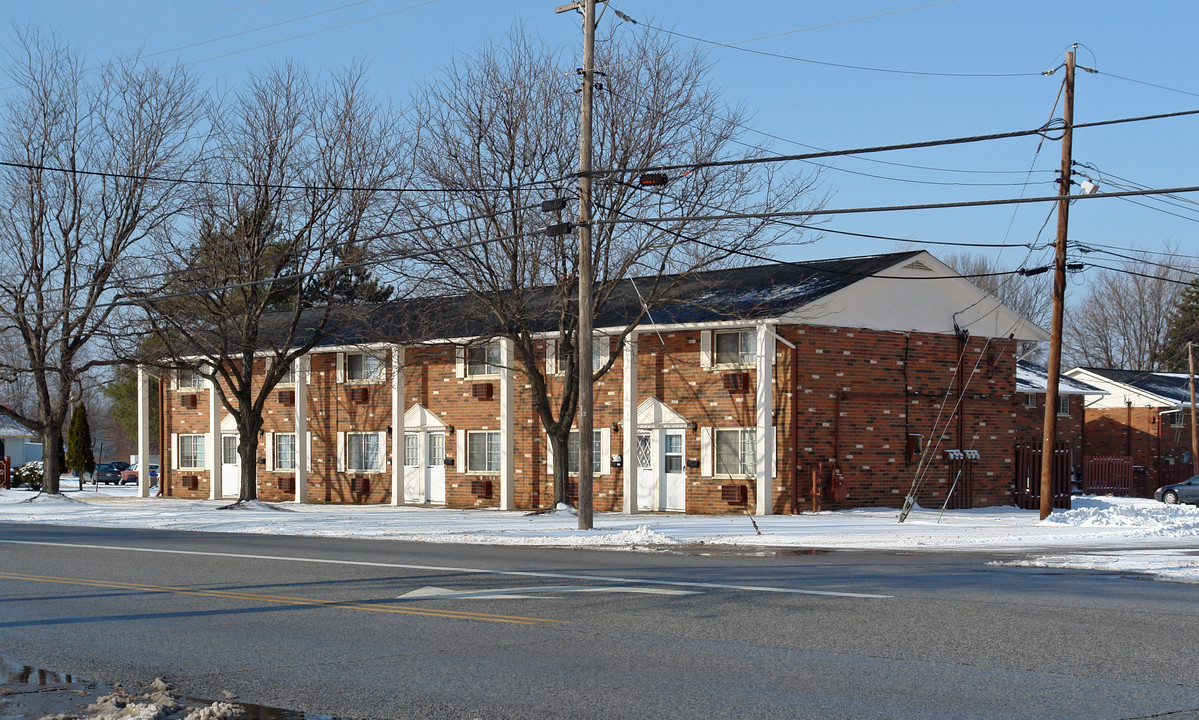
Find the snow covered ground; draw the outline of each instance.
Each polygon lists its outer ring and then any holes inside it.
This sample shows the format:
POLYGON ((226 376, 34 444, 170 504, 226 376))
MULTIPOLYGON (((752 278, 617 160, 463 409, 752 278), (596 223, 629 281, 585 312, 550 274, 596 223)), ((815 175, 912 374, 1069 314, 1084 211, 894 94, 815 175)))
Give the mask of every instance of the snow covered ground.
POLYGON ((261 504, 237 510, 221 510, 226 501, 135 498, 135 488, 105 486, 77 491, 73 482, 64 482, 65 496, 51 497, 22 490, 0 491, 0 521, 27 523, 362 538, 439 542, 653 551, 678 546, 733 546, 749 549, 801 548, 1002 552, 1021 557, 1001 564, 1138 573, 1176 582, 1199 583, 1199 507, 1165 505, 1151 500, 1107 497, 1076 497, 1071 511, 1055 511, 1045 522, 1039 521, 1037 512, 1007 507, 939 512, 917 507, 901 525, 896 509, 876 508, 765 517, 596 513, 593 531, 580 531, 571 509, 541 514, 488 510, 458 510, 416 507, 261 504))

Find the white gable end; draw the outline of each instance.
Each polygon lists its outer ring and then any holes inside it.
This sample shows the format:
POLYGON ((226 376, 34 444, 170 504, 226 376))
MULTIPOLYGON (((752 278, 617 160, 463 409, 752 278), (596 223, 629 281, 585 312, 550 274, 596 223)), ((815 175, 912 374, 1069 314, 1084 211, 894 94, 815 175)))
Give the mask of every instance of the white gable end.
POLYGON ((975 336, 1035 341, 1048 341, 1048 334, 1023 315, 1017 313, 925 252, 872 276, 864 278, 821 299, 786 314, 781 320, 786 323, 899 331, 913 331, 946 334, 954 333, 954 324, 975 336))
POLYGON ((404 422, 405 431, 417 431, 440 430, 445 428, 446 424, 431 411, 419 403, 414 405, 405 413, 404 422))
POLYGON ((637 423, 639 428, 668 428, 673 429, 689 427, 689 422, 675 411, 656 398, 650 397, 645 400, 638 406, 637 423))

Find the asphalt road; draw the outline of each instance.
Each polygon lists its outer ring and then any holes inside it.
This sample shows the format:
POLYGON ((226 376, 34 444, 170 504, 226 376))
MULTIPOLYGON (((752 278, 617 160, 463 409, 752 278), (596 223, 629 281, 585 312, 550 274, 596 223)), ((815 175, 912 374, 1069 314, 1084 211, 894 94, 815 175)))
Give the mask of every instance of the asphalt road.
POLYGON ((351 718, 1082 718, 1199 717, 1199 586, 1147 581, 1130 575, 992 567, 989 556, 921 553, 628 553, 0 524, 0 651, 24 663, 139 687, 162 675, 181 692, 217 700, 225 690, 247 701, 351 718))

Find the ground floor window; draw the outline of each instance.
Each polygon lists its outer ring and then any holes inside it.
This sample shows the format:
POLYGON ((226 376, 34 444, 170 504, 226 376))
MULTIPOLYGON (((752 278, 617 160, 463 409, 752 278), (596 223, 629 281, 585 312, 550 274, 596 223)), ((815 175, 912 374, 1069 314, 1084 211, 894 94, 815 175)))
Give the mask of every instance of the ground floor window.
POLYGON ((296 435, 293 433, 276 433, 274 436, 274 458, 276 470, 296 470, 296 435))
POLYGON ((373 471, 381 469, 381 451, 378 433, 348 433, 346 438, 347 446, 348 471, 373 471))
POLYGON ((756 432, 754 428, 738 428, 734 429, 715 429, 715 469, 717 475, 754 475, 756 468, 756 432))
POLYGON ((201 434, 179 435, 179 466, 186 468, 199 468, 205 466, 205 436, 201 434))
MULTIPOLYGON (((572 431, 568 437, 567 458, 568 473, 577 474, 579 470, 579 456, 580 452, 578 431, 572 431)), ((592 474, 598 474, 602 473, 601 440, 601 431, 593 431, 592 454, 592 474)))
POLYGON ((499 431, 482 431, 478 432, 468 432, 467 439, 467 472, 498 473, 500 469, 500 448, 501 440, 499 431))

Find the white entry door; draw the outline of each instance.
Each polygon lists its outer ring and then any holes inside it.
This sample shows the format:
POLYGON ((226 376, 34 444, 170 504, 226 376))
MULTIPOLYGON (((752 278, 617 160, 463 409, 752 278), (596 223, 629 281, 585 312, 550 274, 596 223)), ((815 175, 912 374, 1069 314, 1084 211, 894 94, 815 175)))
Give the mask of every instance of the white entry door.
POLYGON ((426 495, 428 502, 444 504, 446 500, 445 469, 444 463, 445 441, 445 436, 443 432, 427 432, 427 436, 424 471, 426 480, 426 495))
POLYGON ((221 439, 221 497, 237 497, 240 493, 240 465, 238 455, 238 434, 222 434, 221 439))
POLYGON ((651 511, 674 510, 685 511, 685 497, 684 430, 655 429, 638 435, 637 476, 638 509, 651 511))
POLYGON ((410 503, 419 501, 421 488, 422 476, 420 453, 420 433, 405 433, 404 438, 404 501, 410 503))
POLYGON ((404 472, 404 496, 406 502, 445 503, 444 432, 423 432, 405 433, 404 472))
POLYGON ((645 510, 661 510, 659 499, 660 494, 653 460, 653 450, 652 433, 638 433, 636 465, 637 483, 638 509, 645 510))
POLYGON ((664 493, 663 504, 665 510, 685 510, 686 479, 684 457, 684 434, 682 430, 663 430, 662 470, 664 493))

